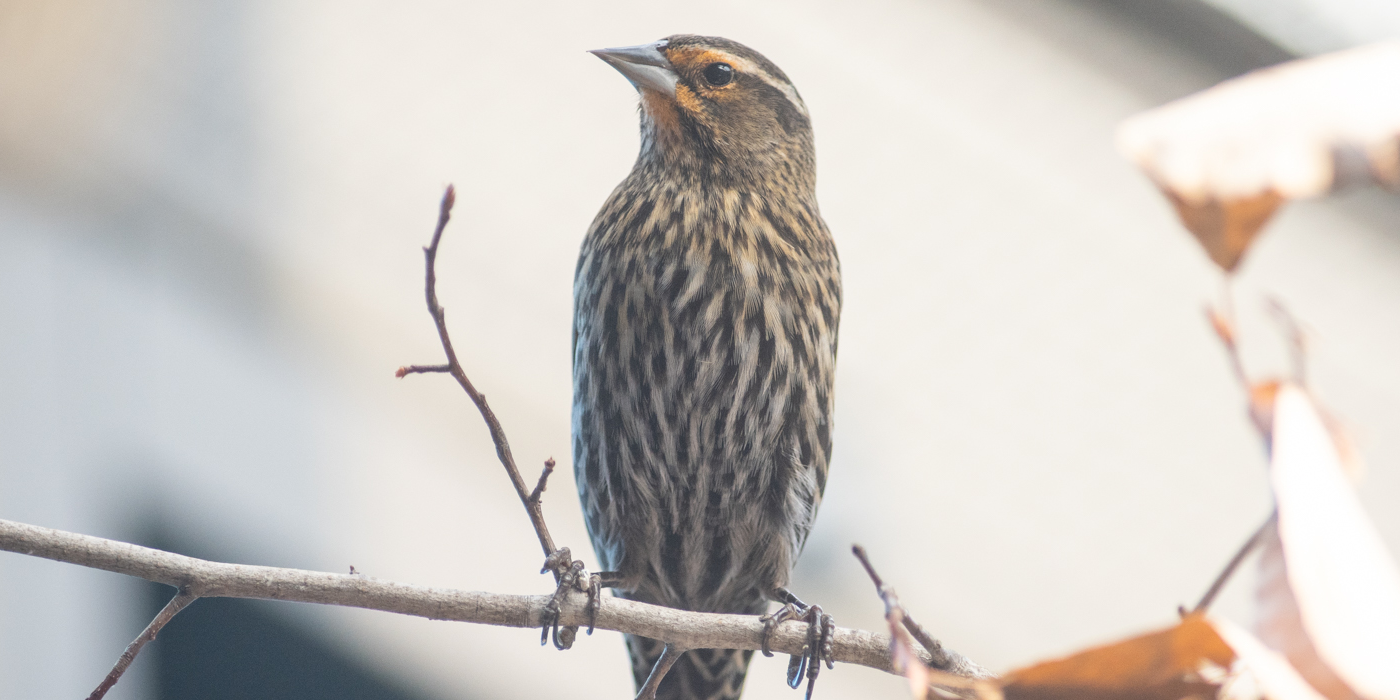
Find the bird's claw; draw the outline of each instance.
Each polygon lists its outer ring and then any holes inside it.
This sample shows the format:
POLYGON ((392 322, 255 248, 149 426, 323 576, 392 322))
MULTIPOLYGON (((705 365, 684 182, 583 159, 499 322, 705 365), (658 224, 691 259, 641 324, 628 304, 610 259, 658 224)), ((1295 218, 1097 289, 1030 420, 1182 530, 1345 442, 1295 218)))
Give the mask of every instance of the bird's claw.
POLYGON ((774 655, 770 649, 770 643, 772 635, 778 626, 783 622, 793 619, 797 619, 799 615, 796 606, 791 603, 786 603, 778 610, 760 617, 760 621, 764 626, 761 642, 761 652, 766 658, 774 655))
POLYGON ((601 578, 597 575, 588 573, 582 560, 573 560, 570 551, 566 546, 548 555, 540 573, 554 572, 558 579, 558 585, 554 594, 544 608, 542 623, 541 645, 548 643, 552 637, 556 649, 565 650, 571 648, 578 630, 577 626, 560 627, 561 605, 571 591, 579 591, 588 594, 587 611, 589 622, 586 634, 592 635, 601 603, 601 578))
POLYGON ((589 574, 586 592, 588 596, 588 601, 586 605, 586 610, 589 623, 586 632, 590 637, 595 628, 598 612, 601 606, 602 591, 602 578, 597 574, 589 574))
POLYGON ((790 601, 777 611, 760 617, 764 627, 761 650, 764 655, 771 657, 770 642, 772 634, 782 622, 799 619, 808 622, 807 637, 801 653, 790 657, 787 674, 787 684, 794 689, 799 688, 805 675, 807 682, 806 699, 811 699, 816 679, 823 664, 829 669, 834 668, 833 641, 835 628, 834 619, 817 605, 801 606, 790 601))

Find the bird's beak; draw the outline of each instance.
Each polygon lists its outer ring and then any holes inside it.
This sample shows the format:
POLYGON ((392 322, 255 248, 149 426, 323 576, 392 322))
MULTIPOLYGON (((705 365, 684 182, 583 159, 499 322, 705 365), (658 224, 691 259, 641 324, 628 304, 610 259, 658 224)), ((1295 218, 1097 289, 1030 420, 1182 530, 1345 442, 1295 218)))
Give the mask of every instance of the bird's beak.
POLYGON ((644 88, 651 89, 673 97, 678 78, 670 62, 661 51, 667 45, 663 42, 627 47, 602 49, 590 51, 623 74, 639 91, 644 88))

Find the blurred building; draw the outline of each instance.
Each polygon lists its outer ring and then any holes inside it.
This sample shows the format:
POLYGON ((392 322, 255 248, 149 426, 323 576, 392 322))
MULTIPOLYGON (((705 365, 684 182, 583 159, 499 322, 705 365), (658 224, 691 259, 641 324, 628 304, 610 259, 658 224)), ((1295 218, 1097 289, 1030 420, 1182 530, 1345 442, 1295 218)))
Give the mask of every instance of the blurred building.
MULTIPOLYGON (((1243 414, 1243 398, 1200 311, 1219 294, 1220 278, 1149 184, 1112 150, 1112 131, 1123 117, 1259 66, 1400 32, 1396 12, 1384 3, 1220 0, 967 0, 662 4, 105 0, 10 0, 0 4, 0 517, 151 545, 226 561, 363 573, 385 579, 496 592, 548 592, 537 546, 471 405, 444 377, 392 378, 395 367, 441 356, 422 299, 421 256, 444 184, 457 184, 460 208, 443 246, 441 294, 467 370, 493 401, 523 466, 562 460, 544 506, 558 542, 588 551, 568 466, 570 289, 577 244, 598 206, 636 158, 636 93, 584 49, 638 43, 681 31, 727 35, 761 50, 793 77, 815 116, 823 210, 840 246, 846 283, 834 473, 794 588, 850 626, 878 627, 882 608, 847 548, 861 541, 916 615, 950 646, 998 670, 1171 621, 1177 604, 1192 601, 1269 509, 1261 452, 1243 414)), ((109 697, 420 698, 631 697, 620 637, 600 632, 565 654, 537 646, 537 633, 268 602, 200 601, 176 621, 109 697)), ((1286 350, 1261 309, 1266 294, 1282 298, 1314 332, 1311 371, 1320 395, 1356 432, 1371 469, 1362 494, 1392 548, 1400 548, 1400 207, 1393 196, 1370 190, 1285 208, 1235 283, 1250 366, 1262 375, 1286 370, 1286 350)), ((0 698, 81 698, 96 684, 167 592, 117 575, 0 553, 0 698)), ((822 676, 821 698, 905 697, 898 678, 842 666, 822 676)), ((785 659, 757 660, 745 698, 795 698, 780 681, 785 659)), ((1220 610, 1248 623, 1249 575, 1230 588, 1220 610)))

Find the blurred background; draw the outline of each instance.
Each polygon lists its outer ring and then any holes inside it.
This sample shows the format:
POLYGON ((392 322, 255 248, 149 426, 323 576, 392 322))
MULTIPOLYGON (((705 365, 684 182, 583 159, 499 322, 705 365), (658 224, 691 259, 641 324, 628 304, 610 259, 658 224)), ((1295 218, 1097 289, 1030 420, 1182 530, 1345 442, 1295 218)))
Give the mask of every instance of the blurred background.
MULTIPOLYGON (((500 415, 528 480, 547 456, 562 462, 544 503, 556 539, 592 561, 569 467, 571 277, 578 245, 591 217, 637 155, 636 92, 585 49, 647 42, 678 31, 724 35, 758 48, 793 77, 815 117, 821 208, 838 241, 845 278, 835 462, 822 511, 793 586, 849 626, 880 627, 882 607, 848 548, 860 541, 918 618, 949 646, 998 671, 1171 622, 1178 604, 1193 602, 1269 509, 1262 452, 1244 416, 1243 395, 1201 313, 1222 280, 1149 183, 1112 149, 1113 128, 1124 117, 1257 67, 1400 33, 1397 5, 1357 0, 936 0, 548 3, 171 0, 3 0, 0 4, 0 517, 145 544, 217 560, 346 572, 434 586, 539 595, 552 589, 531 531, 470 402, 446 377, 393 378, 397 366, 441 357, 422 295, 422 256, 444 184, 456 183, 460 202, 440 257, 440 291, 465 366, 500 415)), ((566 653, 538 646, 538 633, 284 603, 202 600, 174 621, 109 698, 627 698, 632 692, 620 636, 600 632, 566 653)), ((1322 400, 1351 427, 1370 466, 1361 494, 1394 552, 1400 538, 1400 200, 1372 189, 1286 207, 1247 261, 1235 286, 1248 364, 1259 376, 1287 371, 1286 350, 1262 305, 1278 296, 1312 329, 1311 376, 1322 400)), ((0 553, 0 699, 83 698, 172 591, 125 577, 0 553)), ((822 675, 818 698, 906 697, 899 678, 844 665, 822 675)), ((745 698, 799 698, 781 683, 786 659, 756 659, 745 698)), ((1249 570, 1227 590, 1220 612, 1250 622, 1249 570)))

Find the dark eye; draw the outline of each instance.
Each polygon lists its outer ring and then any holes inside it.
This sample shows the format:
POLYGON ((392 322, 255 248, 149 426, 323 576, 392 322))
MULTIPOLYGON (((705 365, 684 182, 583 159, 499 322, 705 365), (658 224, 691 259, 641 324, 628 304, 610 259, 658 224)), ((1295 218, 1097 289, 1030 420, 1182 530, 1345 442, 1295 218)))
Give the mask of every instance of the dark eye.
POLYGON ((724 86, 732 81, 734 72, 731 66, 725 63, 712 63, 704 69, 703 75, 708 83, 714 86, 724 86))

